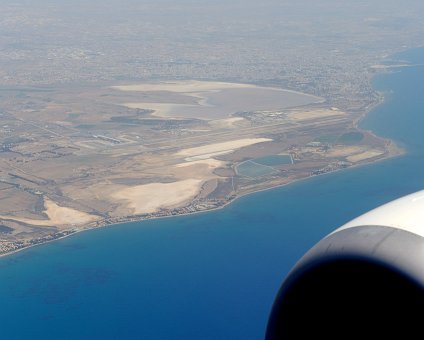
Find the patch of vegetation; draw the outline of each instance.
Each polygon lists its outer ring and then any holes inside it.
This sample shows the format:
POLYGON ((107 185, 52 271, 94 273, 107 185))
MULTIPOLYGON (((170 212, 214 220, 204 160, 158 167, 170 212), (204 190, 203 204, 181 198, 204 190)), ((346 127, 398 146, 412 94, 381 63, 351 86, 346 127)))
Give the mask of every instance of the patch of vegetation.
POLYGON ((8 137, 6 138, 2 141, 3 145, 12 144, 16 144, 29 142, 30 140, 26 138, 17 136, 11 136, 13 137, 8 137))
POLYGON ((269 175, 277 171, 270 167, 255 163, 255 162, 250 161, 246 161, 238 165, 236 169, 237 173, 242 176, 251 177, 259 177, 269 175))
POLYGON ((292 164, 292 160, 290 155, 270 155, 272 156, 267 156, 254 159, 253 158, 253 162, 264 165, 269 166, 273 166, 287 164, 292 164))
POLYGON ((90 129, 95 128, 95 125, 91 124, 81 124, 75 127, 78 129, 90 129))
POLYGON ((0 233, 10 234, 14 229, 3 225, 0 225, 0 233))
POLYGON ((361 141, 364 137, 363 133, 359 132, 349 132, 340 136, 337 141, 339 143, 350 145, 355 144, 361 141))
POLYGON ((109 121, 106 122, 109 122, 120 123, 136 125, 142 123, 139 119, 134 117, 135 116, 112 116, 109 121))
POLYGON ((314 141, 316 142, 327 143, 331 144, 336 142, 338 140, 339 136, 340 135, 331 134, 327 134, 329 135, 324 135, 317 137, 314 141))
POLYGON ((74 119, 79 117, 80 115, 80 113, 69 113, 68 116, 70 119, 74 119))

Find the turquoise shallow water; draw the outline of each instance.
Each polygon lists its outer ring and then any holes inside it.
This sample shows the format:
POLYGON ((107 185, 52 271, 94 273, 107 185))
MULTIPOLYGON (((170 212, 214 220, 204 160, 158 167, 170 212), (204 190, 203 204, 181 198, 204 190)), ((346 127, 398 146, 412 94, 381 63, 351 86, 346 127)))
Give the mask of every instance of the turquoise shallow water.
MULTIPOLYGON (((139 223, 132 223, 86 232, 60 241, 26 250, 0 260, 1 338, 55 339, 60 338, 123 339, 262 339, 271 305, 282 279, 300 256, 322 237, 350 219, 378 205, 405 194, 424 188, 423 168, 424 164, 424 97, 420 90, 424 74, 424 67, 402 69, 376 77, 375 86, 386 93, 386 102, 369 114, 362 125, 382 135, 396 139, 409 150, 407 155, 365 166, 316 177, 291 185, 247 196, 219 211, 139 223)), ((397 56, 416 62, 424 62, 424 49, 417 49, 397 56)))

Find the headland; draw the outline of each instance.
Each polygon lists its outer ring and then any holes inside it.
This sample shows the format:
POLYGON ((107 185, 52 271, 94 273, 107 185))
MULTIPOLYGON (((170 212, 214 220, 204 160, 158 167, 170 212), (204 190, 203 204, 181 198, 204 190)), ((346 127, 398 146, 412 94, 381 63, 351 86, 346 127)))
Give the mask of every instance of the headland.
POLYGON ((0 254, 6 254, 31 246, 67 236, 80 231, 125 222, 194 213, 220 208, 242 195, 287 184, 309 177, 372 162, 396 155, 403 152, 390 141, 358 128, 357 123, 363 113, 346 112, 313 95, 278 88, 236 83, 184 80, 151 83, 77 87, 64 86, 35 91, 17 88, 4 104, 1 132, 6 136, 0 156, 0 217, 3 227, 0 231, 0 254))

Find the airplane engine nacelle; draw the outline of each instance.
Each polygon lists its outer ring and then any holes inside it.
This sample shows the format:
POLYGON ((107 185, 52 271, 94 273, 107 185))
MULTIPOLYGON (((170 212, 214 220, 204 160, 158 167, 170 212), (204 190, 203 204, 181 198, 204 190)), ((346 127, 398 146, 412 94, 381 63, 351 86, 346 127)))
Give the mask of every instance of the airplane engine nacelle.
POLYGON ((408 335, 422 337, 424 328, 424 190, 393 201, 369 212, 349 222, 333 232, 320 241, 303 256, 290 272, 283 283, 274 302, 267 326, 266 339, 299 339, 308 338, 312 334, 316 337, 325 336, 333 338, 368 337, 373 334, 379 339, 385 336, 393 336, 402 332, 402 338, 408 338, 408 335))

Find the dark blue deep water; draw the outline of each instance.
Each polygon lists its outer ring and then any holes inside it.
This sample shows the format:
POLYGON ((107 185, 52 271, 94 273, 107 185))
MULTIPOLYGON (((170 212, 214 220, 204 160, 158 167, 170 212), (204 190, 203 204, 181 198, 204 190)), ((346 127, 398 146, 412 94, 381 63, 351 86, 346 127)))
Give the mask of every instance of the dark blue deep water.
MULTIPOLYGON (((0 338, 37 339, 80 338, 103 339, 262 339, 272 302, 282 280, 300 256, 322 237, 350 219, 389 200, 424 188, 424 97, 423 93, 424 67, 399 68, 393 73, 380 75, 375 78, 375 87, 386 93, 386 101, 367 116, 361 126, 399 142, 409 151, 406 155, 370 165, 313 178, 292 185, 250 195, 242 198, 222 210, 203 214, 121 225, 82 233, 66 239, 24 251, 0 260, 0 338)), ((398 54, 398 58, 424 63, 424 48, 398 54)))

